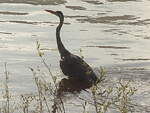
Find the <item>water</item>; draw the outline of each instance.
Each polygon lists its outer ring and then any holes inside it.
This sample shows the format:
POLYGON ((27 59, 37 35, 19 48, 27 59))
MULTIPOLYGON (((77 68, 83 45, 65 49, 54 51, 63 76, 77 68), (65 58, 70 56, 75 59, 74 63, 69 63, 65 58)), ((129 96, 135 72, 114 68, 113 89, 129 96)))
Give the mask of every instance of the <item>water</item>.
POLYGON ((150 53, 149 49, 150 37, 150 9, 150 0, 107 0, 100 1, 84 0, 47 0, 43 1, 39 0, 1 0, 0 3, 0 72, 1 85, 3 83, 4 75, 4 62, 7 62, 7 67, 10 73, 9 84, 11 92, 15 94, 29 93, 35 91, 35 85, 33 81, 32 73, 29 68, 30 67, 36 68, 38 66, 43 66, 40 59, 37 54, 36 45, 36 41, 40 42, 42 48, 49 49, 44 51, 46 60, 51 66, 53 73, 60 72, 59 65, 59 55, 57 49, 55 37, 55 30, 58 23, 57 17, 45 12, 44 9, 59 10, 63 11, 65 16, 65 23, 61 32, 61 36, 64 44, 74 54, 80 55, 79 49, 82 49, 82 54, 87 62, 93 67, 97 67, 101 66, 106 67, 109 75, 114 79, 118 78, 131 79, 135 81, 134 85, 139 88, 137 98, 139 102, 144 105, 149 105, 150 101, 150 53))

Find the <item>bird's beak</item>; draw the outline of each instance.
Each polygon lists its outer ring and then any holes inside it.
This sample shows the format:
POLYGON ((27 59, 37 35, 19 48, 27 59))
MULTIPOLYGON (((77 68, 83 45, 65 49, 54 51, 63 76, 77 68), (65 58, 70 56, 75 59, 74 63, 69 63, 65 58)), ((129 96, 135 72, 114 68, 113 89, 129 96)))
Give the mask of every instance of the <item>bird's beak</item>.
POLYGON ((51 10, 44 10, 48 12, 56 15, 56 12, 51 10))

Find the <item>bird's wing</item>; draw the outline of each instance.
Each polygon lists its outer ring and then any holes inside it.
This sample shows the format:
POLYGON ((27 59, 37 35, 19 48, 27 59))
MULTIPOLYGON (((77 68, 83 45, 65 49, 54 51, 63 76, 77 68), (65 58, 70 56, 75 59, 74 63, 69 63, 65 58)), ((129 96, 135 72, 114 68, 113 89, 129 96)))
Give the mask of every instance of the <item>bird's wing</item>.
POLYGON ((79 70, 81 71, 79 72, 85 73, 87 75, 93 73, 93 71, 91 67, 81 58, 75 55, 72 55, 71 57, 72 63, 73 63, 75 68, 79 70))
POLYGON ((92 82, 97 82, 98 79, 92 68, 81 58, 75 55, 74 56, 72 59, 73 59, 75 63, 74 64, 75 66, 73 67, 77 69, 74 69, 78 72, 79 72, 81 73, 77 73, 75 74, 79 75, 79 77, 85 78, 91 81, 92 79, 92 82))

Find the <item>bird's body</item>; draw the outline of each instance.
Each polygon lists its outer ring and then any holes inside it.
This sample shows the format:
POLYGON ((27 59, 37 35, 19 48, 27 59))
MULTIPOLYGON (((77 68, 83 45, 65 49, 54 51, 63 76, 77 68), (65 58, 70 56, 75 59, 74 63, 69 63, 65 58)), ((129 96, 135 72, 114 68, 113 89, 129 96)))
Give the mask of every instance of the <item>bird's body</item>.
POLYGON ((76 55, 74 55, 67 50, 64 46, 61 40, 60 35, 60 31, 63 24, 64 18, 63 13, 60 11, 56 11, 46 10, 46 11, 51 13, 54 14, 59 17, 60 21, 59 25, 57 26, 56 33, 57 44, 58 48, 61 58, 60 63, 60 67, 62 71, 64 74, 65 75, 69 77, 81 79, 79 80, 87 80, 91 82, 95 82, 97 81, 97 77, 93 70, 92 69, 83 59, 76 55))
POLYGON ((62 70, 62 71, 66 76, 71 77, 80 78, 82 80, 92 80, 96 81, 96 79, 97 79, 95 74, 92 69, 84 60, 77 56, 72 54, 69 55, 65 57, 66 58, 60 60, 60 66, 62 70))

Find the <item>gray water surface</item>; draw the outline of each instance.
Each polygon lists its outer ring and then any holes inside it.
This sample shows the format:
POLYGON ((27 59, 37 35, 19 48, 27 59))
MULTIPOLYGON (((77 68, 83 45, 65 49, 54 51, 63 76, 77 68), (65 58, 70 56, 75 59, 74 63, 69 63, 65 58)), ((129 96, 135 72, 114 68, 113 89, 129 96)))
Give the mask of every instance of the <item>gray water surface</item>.
POLYGON ((138 88, 137 99, 140 104, 145 105, 150 105, 150 35, 150 0, 93 0, 42 0, 1 0, 0 3, 0 80, 1 78, 0 87, 3 83, 4 75, 4 63, 7 62, 7 67, 10 73, 10 82, 9 80, 10 91, 14 94, 19 94, 33 92, 36 90, 32 74, 29 67, 37 68, 35 67, 39 66, 43 67, 40 59, 37 54, 36 45, 36 41, 40 42, 41 46, 44 50, 46 62, 51 65, 51 69, 54 74, 60 72, 59 65, 59 54, 58 54, 55 36, 55 30, 59 20, 56 16, 50 14, 44 11, 45 9, 60 10, 65 14, 65 23, 61 32, 61 36, 64 44, 68 50, 75 54, 80 55, 80 49, 82 49, 82 54, 87 62, 93 67, 97 67, 102 66, 106 68, 111 79, 122 78, 129 80, 134 80, 134 86, 138 88))

